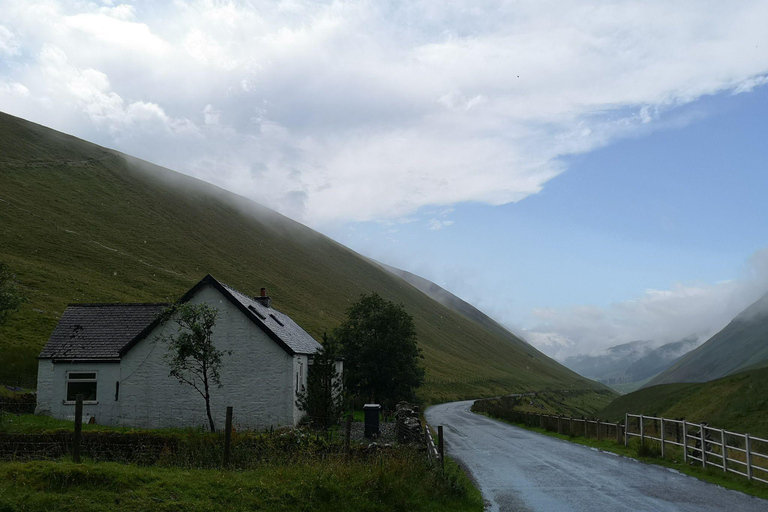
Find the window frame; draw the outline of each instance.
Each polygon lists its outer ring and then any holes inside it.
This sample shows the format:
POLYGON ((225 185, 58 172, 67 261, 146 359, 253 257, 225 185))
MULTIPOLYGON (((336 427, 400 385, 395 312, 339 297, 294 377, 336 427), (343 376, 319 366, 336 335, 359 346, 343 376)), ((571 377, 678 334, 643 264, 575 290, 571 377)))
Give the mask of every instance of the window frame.
POLYGON ((76 404, 76 400, 68 400, 69 392, 69 383, 94 383, 96 386, 95 394, 96 398, 93 400, 83 400, 83 404, 98 404, 98 392, 99 370, 67 370, 65 376, 65 397, 62 404, 68 405, 72 405, 76 404), (70 374, 94 374, 93 378, 70 378, 70 374))

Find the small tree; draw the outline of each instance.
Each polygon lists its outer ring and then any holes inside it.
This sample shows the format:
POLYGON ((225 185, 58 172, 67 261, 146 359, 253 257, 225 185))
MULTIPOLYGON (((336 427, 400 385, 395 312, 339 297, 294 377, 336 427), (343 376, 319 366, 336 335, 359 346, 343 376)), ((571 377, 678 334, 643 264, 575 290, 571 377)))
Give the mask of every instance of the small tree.
POLYGON ((10 270, 7 264, 0 262, 0 326, 4 325, 12 313, 16 311, 24 300, 22 296, 15 286, 15 276, 10 270))
POLYGON ((341 352, 345 362, 345 384, 349 393, 363 399, 369 399, 391 408, 400 400, 412 400, 415 396, 415 391, 424 381, 424 370, 419 363, 419 359, 423 358, 417 344, 417 336, 412 317, 405 311, 403 306, 384 299, 375 293, 365 295, 347 310, 348 318, 333 333, 342 347, 341 352))
POLYGON ((161 313, 163 319, 175 321, 179 327, 175 334, 160 337, 159 340, 165 343, 169 349, 164 358, 170 369, 169 376, 174 377, 181 383, 190 384, 204 399, 211 433, 216 431, 210 408, 210 388, 214 385, 221 387, 220 376, 221 359, 224 354, 231 354, 231 351, 217 350, 212 341, 212 333, 218 313, 217 309, 206 304, 174 303, 161 313))
POLYGON ((338 356, 337 345, 333 339, 324 334, 322 343, 323 347, 314 355, 313 362, 308 371, 306 389, 300 392, 296 402, 299 409, 307 413, 313 426, 327 430, 330 426, 337 424, 344 411, 343 385, 341 377, 336 370, 336 360, 338 356))

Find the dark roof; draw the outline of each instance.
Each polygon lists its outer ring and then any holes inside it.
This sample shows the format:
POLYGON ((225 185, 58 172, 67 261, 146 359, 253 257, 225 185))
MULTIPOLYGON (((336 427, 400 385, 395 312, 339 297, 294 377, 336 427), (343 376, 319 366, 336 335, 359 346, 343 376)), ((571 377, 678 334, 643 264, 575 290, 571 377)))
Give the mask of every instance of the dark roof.
POLYGON ((114 360, 120 358, 120 350, 140 334, 155 320, 160 312, 167 304, 157 303, 125 304, 70 304, 66 309, 39 357, 43 359, 80 359, 114 360))
MULTIPOLYGON (((71 304, 64 313, 39 358, 44 359, 85 360, 117 360, 153 330, 160 321, 158 315, 167 304, 71 304)), ((220 282, 208 274, 180 299, 183 303, 191 299, 203 286, 210 285, 214 287, 289 354, 313 354, 322 346, 288 316, 220 282)))

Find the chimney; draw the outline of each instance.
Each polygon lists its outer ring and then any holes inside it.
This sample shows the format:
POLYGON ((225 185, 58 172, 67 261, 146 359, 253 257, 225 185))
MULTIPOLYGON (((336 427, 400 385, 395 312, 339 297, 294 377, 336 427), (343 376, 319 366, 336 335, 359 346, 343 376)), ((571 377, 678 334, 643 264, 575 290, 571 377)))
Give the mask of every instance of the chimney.
POLYGON ((261 287, 260 291, 260 295, 257 297, 253 298, 263 306, 268 308, 271 307, 271 299, 267 296, 266 292, 266 288, 261 287))

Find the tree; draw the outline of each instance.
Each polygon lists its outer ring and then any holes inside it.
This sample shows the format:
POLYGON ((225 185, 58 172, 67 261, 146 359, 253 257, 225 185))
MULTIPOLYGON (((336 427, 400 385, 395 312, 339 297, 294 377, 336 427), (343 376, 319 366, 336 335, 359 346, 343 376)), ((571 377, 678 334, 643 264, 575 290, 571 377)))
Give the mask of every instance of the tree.
POLYGON ((10 270, 7 264, 0 262, 0 326, 4 325, 12 313, 16 311, 24 300, 22 296, 15 286, 15 276, 10 270))
POLYGON ((349 393, 363 399, 369 399, 391 409, 399 400, 414 400, 415 391, 423 382, 425 372, 419 361, 423 357, 417 343, 417 336, 412 317, 405 311, 403 306, 384 299, 376 293, 365 295, 348 309, 347 318, 334 332, 334 336, 341 346, 345 364, 345 384, 349 393))
POLYGON ((296 403, 300 410, 305 411, 309 417, 312 425, 327 430, 330 426, 337 424, 344 411, 343 385, 341 377, 336 370, 336 361, 338 354, 337 345, 333 339, 324 334, 322 343, 323 347, 314 355, 313 361, 308 370, 307 381, 307 388, 299 393, 296 403))
POLYGON ((212 333, 218 313, 217 309, 206 304, 173 303, 160 314, 163 319, 176 321, 179 330, 174 334, 160 337, 159 340, 167 345, 169 350, 164 358, 170 369, 169 375, 191 386, 204 398, 211 433, 216 431, 210 408, 210 389, 213 384, 221 388, 220 371, 222 356, 232 352, 218 350, 213 344, 212 333))

